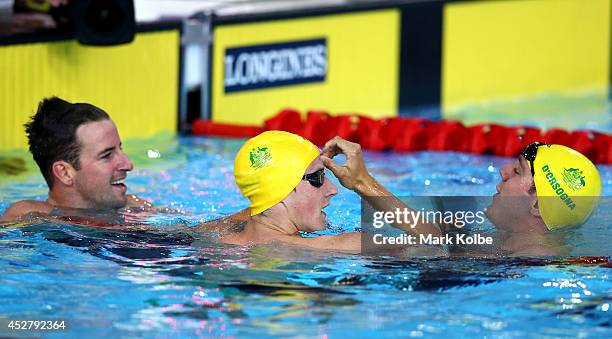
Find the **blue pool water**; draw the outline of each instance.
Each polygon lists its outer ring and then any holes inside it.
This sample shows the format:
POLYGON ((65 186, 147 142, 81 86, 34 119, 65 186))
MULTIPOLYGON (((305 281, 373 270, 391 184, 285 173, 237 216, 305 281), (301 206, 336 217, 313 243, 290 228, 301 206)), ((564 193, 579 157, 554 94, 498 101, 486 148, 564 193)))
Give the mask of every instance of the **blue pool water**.
MULTIPOLYGON (((351 255, 327 251, 302 250, 278 245, 246 248, 219 244, 213 236, 194 231, 198 222, 213 219, 248 206, 233 183, 232 160, 242 141, 199 138, 185 138, 166 143, 126 143, 127 151, 139 168, 128 176, 129 190, 160 205, 177 209, 186 213, 130 216, 144 225, 109 229, 35 221, 0 228, 0 316, 6 318, 39 318, 66 319, 70 328, 51 336, 141 337, 194 336, 263 337, 276 336, 307 337, 417 337, 433 335, 451 337, 611 337, 612 287, 609 257, 574 262, 560 259, 403 258, 351 255)), ((499 167, 511 159, 463 154, 430 152, 402 154, 368 152, 366 158, 372 173, 395 194, 407 196, 430 195, 490 195, 495 192, 499 167)), ((342 188, 327 209, 331 234, 355 230, 360 222, 360 200, 355 194, 342 188)), ((39 173, 33 173, 0 183, 0 213, 17 199, 45 199, 47 190, 39 173)), ((605 196, 612 196, 612 166, 600 166, 605 196)), ((598 236, 598 245, 612 243, 608 222, 598 236)))

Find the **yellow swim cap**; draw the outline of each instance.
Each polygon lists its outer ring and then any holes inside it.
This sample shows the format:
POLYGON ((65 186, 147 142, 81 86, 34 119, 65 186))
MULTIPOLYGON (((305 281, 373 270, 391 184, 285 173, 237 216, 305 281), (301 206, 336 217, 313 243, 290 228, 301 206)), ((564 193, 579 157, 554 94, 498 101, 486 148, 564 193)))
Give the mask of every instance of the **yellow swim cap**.
POLYGON ((282 131, 267 131, 250 139, 242 146, 237 155, 234 164, 234 172, 236 183, 242 194, 250 200, 251 215, 256 215, 281 202, 300 182, 307 168, 319 155, 319 149, 309 141, 297 135, 282 131))
POLYGON ((598 170, 588 158, 573 149, 560 145, 540 145, 537 150, 533 164, 534 181, 538 197, 538 204, 541 216, 548 229, 553 230, 565 227, 581 225, 587 220, 598 204, 602 185, 598 170))

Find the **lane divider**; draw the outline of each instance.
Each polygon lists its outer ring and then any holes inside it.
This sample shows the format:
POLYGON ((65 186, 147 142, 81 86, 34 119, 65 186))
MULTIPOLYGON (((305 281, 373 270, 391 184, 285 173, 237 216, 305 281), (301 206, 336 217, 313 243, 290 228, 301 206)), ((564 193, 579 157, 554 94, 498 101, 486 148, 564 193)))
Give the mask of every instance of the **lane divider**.
POLYGON ((300 112, 292 109, 285 109, 264 122, 264 126, 247 126, 215 123, 207 120, 196 120, 193 124, 192 134, 197 135, 238 138, 248 138, 267 130, 282 130, 298 134, 321 146, 328 140, 337 135, 351 141, 359 143, 364 149, 380 151, 391 150, 400 152, 419 151, 452 151, 503 156, 517 156, 521 150, 534 140, 564 145, 575 149, 586 155, 595 163, 612 164, 612 135, 595 131, 585 130, 568 131, 556 128, 550 129, 544 132, 535 127, 519 126, 506 126, 492 123, 467 126, 458 121, 448 120, 435 121, 417 117, 399 117, 376 119, 361 116, 357 113, 333 116, 323 111, 311 111, 306 114, 306 121, 302 120, 300 112))

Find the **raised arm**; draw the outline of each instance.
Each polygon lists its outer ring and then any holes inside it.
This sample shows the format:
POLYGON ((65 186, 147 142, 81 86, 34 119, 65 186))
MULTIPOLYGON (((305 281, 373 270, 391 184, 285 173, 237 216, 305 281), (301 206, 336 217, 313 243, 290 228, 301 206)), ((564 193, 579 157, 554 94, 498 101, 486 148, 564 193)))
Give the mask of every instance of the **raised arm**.
MULTIPOLYGON (((322 153, 321 158, 324 164, 339 180, 343 186, 357 193, 377 211, 390 212, 407 209, 413 211, 411 207, 407 205, 390 192, 374 178, 369 173, 364 161, 360 145, 346 140, 336 136, 325 144, 322 153), (339 165, 332 158, 338 154, 343 154, 347 157, 344 165, 339 165)), ((403 224, 394 224, 393 226, 403 230, 408 234, 414 235, 425 234, 431 234, 435 236, 442 235, 437 225, 429 223, 419 223, 413 228, 403 224)))

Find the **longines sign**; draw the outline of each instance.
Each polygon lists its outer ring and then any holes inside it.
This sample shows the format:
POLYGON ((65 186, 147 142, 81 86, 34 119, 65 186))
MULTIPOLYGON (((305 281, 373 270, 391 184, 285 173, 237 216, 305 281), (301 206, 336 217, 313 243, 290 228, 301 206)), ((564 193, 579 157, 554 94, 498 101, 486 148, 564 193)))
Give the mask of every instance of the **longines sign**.
POLYGON ((226 93, 237 92, 241 91, 325 81, 328 68, 328 55, 326 38, 310 40, 230 48, 226 49, 224 60, 224 89, 226 93))

